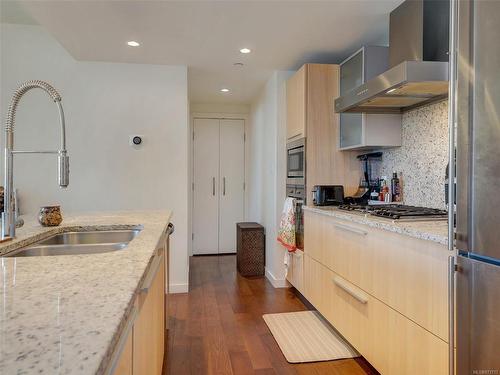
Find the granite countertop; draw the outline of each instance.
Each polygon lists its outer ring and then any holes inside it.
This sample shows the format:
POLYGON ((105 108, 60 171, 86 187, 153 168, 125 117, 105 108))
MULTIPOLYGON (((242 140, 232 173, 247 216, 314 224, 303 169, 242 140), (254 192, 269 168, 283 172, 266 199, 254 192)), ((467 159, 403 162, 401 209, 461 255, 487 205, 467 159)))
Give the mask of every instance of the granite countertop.
POLYGON ((0 245, 0 255, 32 242, 32 238, 41 239, 59 232, 74 230, 111 229, 121 229, 142 224, 143 229, 124 249, 112 252, 97 254, 10 258, 6 257, 0 258, 0 374, 100 374, 104 371, 131 309, 134 298, 171 216, 171 211, 114 212, 76 215, 66 215, 60 227, 44 228, 32 221, 17 230, 17 239, 0 245))
POLYGON ((389 231, 416 238, 436 242, 444 245, 448 245, 448 226, 447 221, 421 221, 397 222, 393 220, 375 217, 370 215, 357 212, 339 210, 338 208, 331 206, 324 206, 320 207, 314 206, 304 206, 303 209, 321 214, 326 215, 353 222, 354 223, 367 225, 371 227, 389 231))

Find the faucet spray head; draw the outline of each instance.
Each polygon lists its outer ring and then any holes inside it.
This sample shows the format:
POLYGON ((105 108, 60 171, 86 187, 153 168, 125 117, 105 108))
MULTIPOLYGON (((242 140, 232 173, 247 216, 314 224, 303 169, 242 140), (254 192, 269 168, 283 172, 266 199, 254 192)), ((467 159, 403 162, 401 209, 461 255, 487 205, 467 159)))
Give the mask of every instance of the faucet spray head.
POLYGON ((60 152, 59 150, 58 161, 58 178, 59 186, 62 188, 66 188, 69 184, 69 157, 66 150, 61 150, 60 152))

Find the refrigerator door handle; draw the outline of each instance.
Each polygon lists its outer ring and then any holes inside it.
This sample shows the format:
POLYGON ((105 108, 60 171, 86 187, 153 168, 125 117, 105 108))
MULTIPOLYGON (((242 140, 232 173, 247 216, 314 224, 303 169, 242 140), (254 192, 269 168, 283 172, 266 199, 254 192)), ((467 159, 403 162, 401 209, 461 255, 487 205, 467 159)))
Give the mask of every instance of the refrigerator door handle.
POLYGON ((455 243, 454 239, 455 233, 455 197, 456 193, 455 189, 456 173, 456 143, 457 107, 457 50, 457 28, 458 0, 451 0, 449 14, 450 19, 449 32, 449 43, 450 47, 449 58, 449 91, 450 95, 448 109, 449 146, 448 175, 449 179, 448 188, 448 248, 451 252, 455 250, 455 243))
MULTIPOLYGON (((457 101, 457 85, 458 77, 457 73, 458 31, 457 27, 458 21, 458 0, 451 0, 450 5, 449 46, 450 46, 449 61, 449 112, 448 116, 449 120, 449 150, 448 173, 449 178, 448 191, 448 249, 455 255, 455 211, 456 193, 455 187, 456 175, 456 151, 457 101)), ((448 315, 449 325, 448 329, 449 361, 449 375, 455 375, 455 283, 456 261, 454 255, 448 256, 448 315)))
POLYGON ((448 329, 449 353, 449 374, 454 375, 455 373, 454 347, 455 339, 455 271, 456 273, 455 256, 449 256, 448 259, 448 313, 449 325, 448 329))

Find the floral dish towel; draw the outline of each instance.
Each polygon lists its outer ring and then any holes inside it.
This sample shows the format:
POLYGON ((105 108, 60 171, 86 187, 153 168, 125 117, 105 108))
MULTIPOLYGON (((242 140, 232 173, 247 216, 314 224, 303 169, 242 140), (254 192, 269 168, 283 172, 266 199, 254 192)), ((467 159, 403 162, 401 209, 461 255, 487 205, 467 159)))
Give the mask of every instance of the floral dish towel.
POLYGON ((293 252, 297 249, 296 244, 296 236, 295 238, 296 227, 295 204, 296 204, 295 199, 288 197, 285 201, 283 211, 281 217, 277 240, 290 252, 293 252))

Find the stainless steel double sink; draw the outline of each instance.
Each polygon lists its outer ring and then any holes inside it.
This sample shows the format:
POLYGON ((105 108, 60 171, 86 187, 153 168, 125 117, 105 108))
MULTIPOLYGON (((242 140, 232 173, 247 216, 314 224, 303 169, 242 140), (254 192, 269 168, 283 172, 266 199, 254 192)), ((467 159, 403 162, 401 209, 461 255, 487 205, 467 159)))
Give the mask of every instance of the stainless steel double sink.
POLYGON ((104 253, 124 249, 132 239, 134 239, 141 230, 141 227, 134 227, 129 229, 112 230, 76 231, 60 233, 32 244, 13 251, 5 255, 5 257, 19 257, 40 256, 63 255, 104 253))

